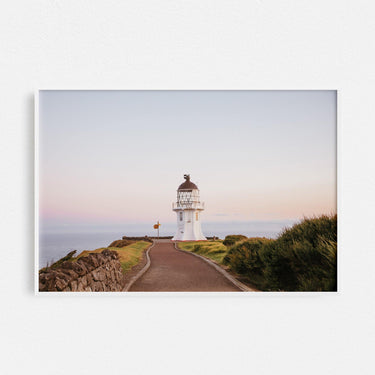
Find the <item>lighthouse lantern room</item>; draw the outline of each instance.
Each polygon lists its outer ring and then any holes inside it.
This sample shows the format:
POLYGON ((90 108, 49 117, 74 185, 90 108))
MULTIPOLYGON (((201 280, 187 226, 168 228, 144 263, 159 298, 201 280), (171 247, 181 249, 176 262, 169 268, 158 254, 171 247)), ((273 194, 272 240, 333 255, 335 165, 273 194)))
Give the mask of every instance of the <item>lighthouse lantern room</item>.
POLYGON ((201 213, 204 209, 204 203, 200 203, 199 189, 194 183, 190 181, 190 175, 184 174, 185 181, 179 187, 177 191, 177 202, 173 203, 173 211, 175 211, 177 215, 177 231, 172 240, 177 241, 194 241, 207 240, 202 233, 201 226, 201 219, 200 217, 201 213))

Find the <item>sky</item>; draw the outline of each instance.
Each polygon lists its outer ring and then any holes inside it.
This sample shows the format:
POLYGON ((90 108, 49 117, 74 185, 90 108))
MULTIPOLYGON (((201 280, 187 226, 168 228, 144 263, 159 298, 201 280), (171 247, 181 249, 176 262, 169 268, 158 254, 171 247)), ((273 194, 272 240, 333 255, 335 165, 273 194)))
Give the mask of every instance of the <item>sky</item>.
POLYGON ((176 197, 176 191, 186 173, 191 174, 191 180, 197 184, 206 207, 201 219, 211 223, 286 220, 298 220, 305 216, 336 213, 336 91, 49 91, 40 91, 39 104, 39 202, 40 225, 43 229, 133 225, 159 222, 172 223, 176 218, 171 206, 176 197))

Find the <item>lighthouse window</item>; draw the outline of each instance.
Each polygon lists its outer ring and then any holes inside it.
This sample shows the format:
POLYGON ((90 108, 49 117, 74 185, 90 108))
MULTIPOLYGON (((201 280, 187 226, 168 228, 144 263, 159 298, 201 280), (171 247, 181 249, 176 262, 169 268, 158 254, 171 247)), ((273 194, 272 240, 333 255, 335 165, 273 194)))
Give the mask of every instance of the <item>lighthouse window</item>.
POLYGON ((180 221, 184 220, 183 219, 183 214, 184 213, 180 212, 180 221))
POLYGON ((196 212, 196 221, 198 221, 198 212, 196 212))

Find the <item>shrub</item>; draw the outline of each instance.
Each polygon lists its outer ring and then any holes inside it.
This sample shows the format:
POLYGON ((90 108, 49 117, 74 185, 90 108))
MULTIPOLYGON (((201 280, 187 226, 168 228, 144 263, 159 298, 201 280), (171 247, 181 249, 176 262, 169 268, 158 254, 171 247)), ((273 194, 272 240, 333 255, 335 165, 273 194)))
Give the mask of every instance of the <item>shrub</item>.
POLYGON ((264 290, 309 291, 337 291, 337 215, 331 216, 324 215, 318 218, 305 219, 291 228, 284 230, 276 240, 252 238, 236 244, 230 248, 227 255, 224 259, 224 263, 258 287, 264 290))
MULTIPOLYGON (((285 273, 290 272, 290 276, 287 276, 273 267, 272 263, 267 264, 266 271, 266 276, 271 274, 275 280, 278 278, 278 285, 280 289, 287 290, 310 291, 333 291, 337 290, 337 215, 328 216, 324 215, 318 218, 305 219, 291 228, 283 231, 277 240, 279 250, 276 255, 285 267, 290 267, 285 273)), ((269 287, 274 288, 275 284, 270 284, 269 287)))
POLYGON ((223 243, 225 246, 229 247, 233 245, 237 242, 242 241, 247 239, 247 237, 243 235, 227 235, 224 240, 223 243))
POLYGON ((274 241, 266 238, 250 238, 242 242, 238 242, 229 249, 228 253, 223 260, 223 264, 229 265, 232 270, 241 275, 245 276, 246 279, 258 287, 263 287, 263 274, 264 264, 261 258, 260 253, 265 244, 274 241))
POLYGON ((324 215, 314 218, 305 218, 299 223, 288 229, 284 229, 284 231, 280 234, 279 239, 287 245, 291 245, 293 243, 297 241, 306 241, 310 243, 315 247, 318 246, 319 241, 321 240, 337 242, 337 215, 327 216, 329 215, 324 215))
POLYGON ((262 268, 263 268, 263 264, 259 256, 259 250, 263 247, 264 240, 257 238, 251 238, 247 240, 240 242, 234 245, 229 249, 228 254, 224 257, 223 262, 225 264, 230 264, 233 269, 238 273, 242 273, 249 269, 254 273, 260 273, 262 268))
POLYGON ((261 251, 260 257, 264 265, 263 274, 262 287, 267 290, 287 290, 289 291, 296 290, 297 281, 293 272, 293 267, 289 256, 278 240, 276 240, 264 246, 261 251))

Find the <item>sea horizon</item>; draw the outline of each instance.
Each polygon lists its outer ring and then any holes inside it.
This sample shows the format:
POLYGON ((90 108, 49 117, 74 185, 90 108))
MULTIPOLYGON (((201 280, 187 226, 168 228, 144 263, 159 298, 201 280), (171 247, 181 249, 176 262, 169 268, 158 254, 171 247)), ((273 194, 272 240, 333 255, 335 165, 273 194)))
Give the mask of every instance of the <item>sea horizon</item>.
MULTIPOLYGON (((103 247, 107 247, 115 240, 121 239, 124 236, 147 236, 152 237, 157 235, 157 231, 152 228, 152 224, 140 223, 139 224, 109 225, 52 226, 48 228, 45 227, 41 228, 39 238, 39 269, 58 260, 71 251, 77 250, 77 254, 85 250, 92 250, 103 247)), ((223 240, 226 235, 235 234, 240 234, 250 237, 261 237, 276 238, 283 229, 290 227, 300 220, 271 220, 267 221, 222 222, 202 222, 202 228, 204 235, 210 237, 215 236, 223 240)), ((174 236, 176 229, 176 223, 162 223, 159 233, 160 236, 174 236)))

